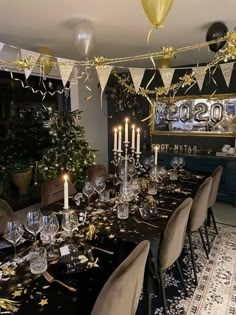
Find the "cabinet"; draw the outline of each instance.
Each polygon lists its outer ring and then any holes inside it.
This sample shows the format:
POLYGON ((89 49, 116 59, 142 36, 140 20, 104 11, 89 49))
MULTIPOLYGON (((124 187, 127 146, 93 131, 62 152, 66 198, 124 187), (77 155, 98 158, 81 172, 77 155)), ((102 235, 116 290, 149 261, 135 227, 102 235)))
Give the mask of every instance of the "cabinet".
POLYGON ((223 165, 223 171, 220 183, 217 200, 231 203, 235 208, 236 206, 236 158, 228 157, 220 157, 209 155, 196 155, 178 154, 166 152, 160 152, 158 161, 159 165, 164 166, 169 168, 171 165, 170 163, 173 156, 183 156, 185 160, 186 168, 193 171, 197 171, 205 173, 210 175, 215 168, 219 165, 223 165))

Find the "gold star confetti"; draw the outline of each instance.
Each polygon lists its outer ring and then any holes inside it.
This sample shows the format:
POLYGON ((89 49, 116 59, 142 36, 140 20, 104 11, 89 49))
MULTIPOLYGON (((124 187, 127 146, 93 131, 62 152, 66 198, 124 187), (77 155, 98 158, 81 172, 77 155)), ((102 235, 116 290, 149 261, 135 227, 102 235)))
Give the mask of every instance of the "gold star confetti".
POLYGON ((175 48, 171 47, 162 47, 162 51, 164 54, 164 59, 169 59, 174 57, 176 50, 175 48))
POLYGON ((17 297, 22 295, 22 290, 15 290, 12 294, 13 297, 17 297))
POLYGON ((41 300, 38 304, 42 306, 49 304, 48 303, 48 299, 41 299, 41 300))
POLYGON ((116 236, 114 234, 110 234, 108 237, 111 239, 112 239, 116 236))
POLYGON ((3 270, 3 275, 15 275, 16 273, 16 272, 13 268, 9 267, 5 268, 3 270))

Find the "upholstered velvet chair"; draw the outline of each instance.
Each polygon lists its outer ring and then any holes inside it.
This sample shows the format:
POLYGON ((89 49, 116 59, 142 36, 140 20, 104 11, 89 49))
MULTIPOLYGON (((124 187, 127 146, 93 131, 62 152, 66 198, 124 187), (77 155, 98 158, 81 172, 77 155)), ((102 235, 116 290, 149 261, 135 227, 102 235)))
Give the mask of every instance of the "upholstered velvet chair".
POLYGON ((210 252, 210 247, 206 221, 207 217, 207 213, 209 196, 211 191, 213 179, 209 176, 200 186, 197 191, 193 200, 193 202, 189 217, 188 227, 187 232, 188 230, 189 245, 190 243, 191 258, 193 267, 195 282, 197 285, 197 276, 195 264, 191 233, 198 231, 200 235, 205 252, 208 260, 208 252, 210 252), (206 246, 201 228, 204 225, 208 251, 206 246))
POLYGON ((213 172, 211 175, 212 179, 213 179, 212 184, 212 186, 209 198, 208 205, 208 223, 210 224, 211 219, 212 219, 216 234, 218 234, 218 232, 217 228, 213 211, 212 207, 213 207, 216 201, 219 188, 219 186, 223 170, 223 168, 222 166, 218 166, 213 172))
POLYGON ((106 180, 109 179, 109 175, 108 171, 107 171, 105 166, 101 164, 97 164, 90 167, 89 166, 88 173, 88 180, 93 182, 94 181, 96 177, 103 177, 105 181, 106 180))
POLYGON ((147 258, 149 251, 150 245, 148 241, 142 241, 120 265, 113 273, 107 281, 101 291, 96 301, 92 311, 91 315, 135 315, 138 306, 139 300, 143 285, 144 274, 145 266, 147 258))
POLYGON ((10 219, 11 220, 15 218, 15 214, 12 208, 11 207, 5 200, 1 199, 0 200, 0 234, 1 236, 4 232, 6 222, 10 219))
POLYGON ((165 292, 163 279, 165 270, 171 266, 175 263, 178 269, 180 276, 181 281, 186 295, 187 295, 187 291, 185 286, 183 277, 181 269, 179 263, 178 259, 182 251, 184 240, 186 233, 187 224, 192 203, 192 198, 186 198, 182 203, 173 213, 170 218, 167 224, 164 232, 161 239, 158 255, 158 260, 156 273, 158 274, 160 281, 161 294, 163 299, 164 313, 166 315, 167 313, 167 308, 165 292))
MULTIPOLYGON (((43 183, 41 189, 41 202, 42 206, 46 206, 55 202, 63 199, 64 197, 64 184, 62 179, 56 179, 46 182, 43 183)), ((73 184, 69 181, 68 180, 69 195, 73 195, 76 194, 77 191, 73 184)))

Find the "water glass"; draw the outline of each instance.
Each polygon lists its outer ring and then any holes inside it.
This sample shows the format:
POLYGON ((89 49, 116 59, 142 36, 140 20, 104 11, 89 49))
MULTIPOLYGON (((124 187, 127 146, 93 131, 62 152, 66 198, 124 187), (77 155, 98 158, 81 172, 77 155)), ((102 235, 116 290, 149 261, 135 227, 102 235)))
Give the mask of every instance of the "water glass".
POLYGON ((157 193, 157 187, 156 182, 152 181, 150 181, 148 185, 148 194, 152 195, 156 195, 157 193))
POLYGON ((129 216, 129 204, 127 203, 119 203, 117 209, 117 217, 120 219, 127 219, 129 216))
POLYGON ((36 243, 36 238, 38 233, 39 233, 43 226, 43 219, 41 211, 38 209, 32 209, 27 212, 26 220, 24 225, 27 231, 33 234, 36 243))
POLYGON ((170 169, 169 172, 169 177, 171 181, 174 181, 178 179, 178 173, 176 169, 170 169))
POLYGON ((110 198, 110 190, 109 189, 105 189, 101 194, 101 202, 109 202, 110 198))
POLYGON ((24 231, 23 227, 18 220, 15 220, 11 221, 7 221, 6 223, 3 237, 14 246, 14 259, 16 259, 16 245, 23 235, 24 231))
POLYGON ((29 253, 30 269, 31 273, 36 274, 40 274, 46 271, 47 269, 47 252, 46 248, 42 247, 36 247, 29 253))

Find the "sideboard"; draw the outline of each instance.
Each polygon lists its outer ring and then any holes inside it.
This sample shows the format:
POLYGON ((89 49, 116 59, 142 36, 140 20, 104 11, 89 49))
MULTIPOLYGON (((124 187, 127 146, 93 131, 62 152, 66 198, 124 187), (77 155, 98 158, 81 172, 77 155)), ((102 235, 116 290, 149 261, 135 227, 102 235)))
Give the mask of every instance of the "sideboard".
POLYGON ((226 157, 211 155, 195 155, 175 153, 165 152, 160 152, 158 156, 158 164, 169 168, 171 165, 170 163, 173 156, 183 156, 185 160, 185 168, 194 171, 199 171, 204 173, 211 174, 214 169, 219 165, 223 165, 223 172, 218 193, 217 200, 227 202, 236 207, 236 157, 226 157))

